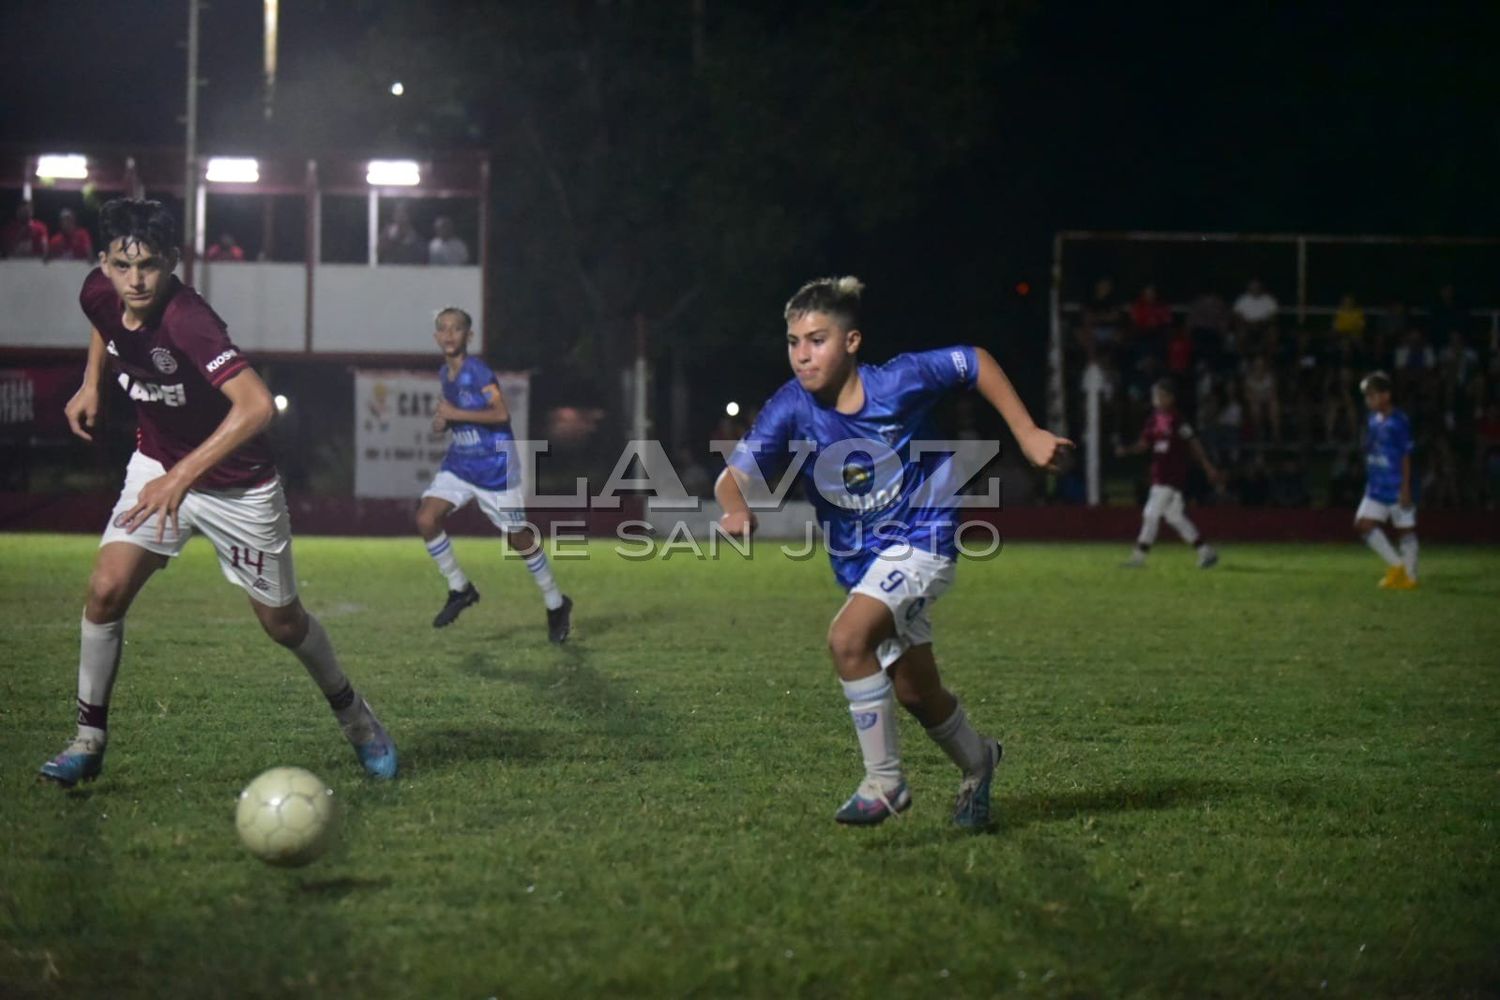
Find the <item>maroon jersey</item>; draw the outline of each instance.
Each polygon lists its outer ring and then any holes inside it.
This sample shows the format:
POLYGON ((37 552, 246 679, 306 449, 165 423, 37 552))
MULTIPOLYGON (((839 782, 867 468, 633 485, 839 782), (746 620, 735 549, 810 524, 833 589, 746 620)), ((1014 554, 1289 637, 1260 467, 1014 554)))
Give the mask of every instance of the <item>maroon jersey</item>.
MULTIPOLYGON (((135 403, 137 418, 137 448, 169 469, 215 432, 232 406, 218 387, 250 365, 228 337, 225 323, 200 296, 173 276, 166 303, 148 324, 131 331, 123 325, 123 305, 108 277, 96 267, 85 280, 80 295, 81 307, 95 329, 102 335, 117 382, 135 403)), ((263 435, 257 435, 211 468, 196 485, 210 490, 255 486, 277 475, 269 446, 263 435)))
POLYGON ((1188 443, 1194 436, 1193 428, 1174 410, 1168 411, 1154 411, 1148 418, 1142 432, 1142 438, 1150 447, 1152 458, 1150 471, 1153 485, 1163 485, 1182 490, 1186 488, 1188 465, 1188 443))

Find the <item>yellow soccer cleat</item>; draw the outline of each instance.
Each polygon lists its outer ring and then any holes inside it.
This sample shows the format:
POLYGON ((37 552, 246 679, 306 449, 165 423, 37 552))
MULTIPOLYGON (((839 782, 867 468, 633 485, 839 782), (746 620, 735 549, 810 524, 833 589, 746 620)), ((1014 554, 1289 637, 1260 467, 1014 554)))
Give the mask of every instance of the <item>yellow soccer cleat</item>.
POLYGON ((1400 578, 1405 576, 1404 566, 1398 565, 1389 566, 1383 578, 1379 581, 1378 586, 1383 589, 1399 589, 1398 582, 1400 578))
POLYGON ((1399 566, 1394 568, 1396 573, 1395 579, 1390 585, 1391 589, 1406 590, 1413 590, 1418 588, 1418 581, 1407 573, 1404 567, 1399 566))

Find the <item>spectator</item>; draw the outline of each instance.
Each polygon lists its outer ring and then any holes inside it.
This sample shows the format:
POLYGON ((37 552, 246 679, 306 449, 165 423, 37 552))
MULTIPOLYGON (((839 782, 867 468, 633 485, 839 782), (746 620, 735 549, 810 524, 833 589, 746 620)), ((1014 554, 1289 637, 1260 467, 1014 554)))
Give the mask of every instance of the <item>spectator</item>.
POLYGON ((65 259, 91 261, 94 257, 91 235, 88 230, 77 225, 75 213, 70 209, 65 208, 60 211, 58 221, 58 231, 51 236, 48 247, 48 259, 65 259))
POLYGON ((1215 369, 1220 362, 1229 323, 1229 311, 1222 297, 1213 292, 1207 292, 1197 297, 1190 306, 1186 318, 1186 326, 1194 347, 1194 355, 1202 364, 1215 369))
POLYGON ((1252 278, 1248 284, 1245 292, 1236 299, 1233 308, 1233 313, 1244 326, 1251 328, 1263 328, 1273 323, 1278 315, 1279 305, 1277 301, 1264 287, 1258 278, 1252 278))
POLYGON ((411 221, 409 207, 404 203, 398 203, 394 209, 391 223, 387 225, 382 233, 377 252, 378 260, 384 264, 427 264, 427 249, 411 221))
POLYGON ((1112 353, 1115 344, 1119 338, 1124 319, 1123 310, 1114 292, 1113 280, 1108 277, 1101 277, 1095 284, 1093 292, 1083 311, 1083 333, 1086 345, 1093 349, 1102 349, 1105 354, 1112 353))
POLYGON ((44 223, 34 219, 32 202, 23 200, 17 206, 14 219, 0 227, 0 258, 36 258, 45 259, 48 251, 48 232, 44 223))
POLYGON ((1359 419, 1355 404, 1356 385, 1362 371, 1368 364, 1357 351, 1355 345, 1348 338, 1340 338, 1328 358, 1323 386, 1325 439, 1329 444, 1356 440, 1359 429, 1359 419), (1344 437, 1335 436, 1341 421, 1344 427, 1344 437))
POLYGON ((445 216, 441 216, 434 220, 434 236, 428 246, 428 262, 433 265, 446 265, 459 266, 469 264, 469 251, 465 241, 455 235, 452 220, 445 216))
POLYGON ((1409 323, 1409 313, 1406 305, 1399 300, 1389 303, 1375 325, 1375 332, 1390 342, 1399 339, 1405 332, 1409 323))
POLYGON ((1144 286, 1136 300, 1132 303, 1130 311, 1132 324, 1137 333, 1151 333, 1168 327, 1172 321, 1170 308, 1159 300, 1158 290, 1153 282, 1144 286))
POLYGON ((1353 295, 1346 293, 1341 300, 1332 320, 1332 329, 1336 334, 1357 338, 1363 336, 1366 328, 1366 317, 1364 311, 1357 304, 1353 295))
POLYGON ((218 241, 209 247, 206 252, 206 259, 211 262, 242 262, 246 259, 243 250, 238 244, 235 237, 227 232, 223 232, 218 241))
POLYGON ((1258 439, 1264 440, 1269 426, 1272 439, 1277 443, 1281 442, 1280 410, 1275 373, 1264 355, 1258 355, 1252 361, 1244 379, 1244 393, 1252 430, 1258 439))
POLYGON ((1453 448, 1447 435, 1439 434, 1434 437, 1429 450, 1430 460, 1427 464, 1427 470, 1422 479, 1420 493, 1421 502, 1424 509, 1443 508, 1454 508, 1462 505, 1462 500, 1453 448))
POLYGON ((1484 414, 1476 426, 1477 438, 1476 456, 1480 481, 1484 484, 1486 509, 1494 509, 1500 501, 1500 401, 1492 399, 1485 407, 1484 414))
POLYGON ((1443 375, 1445 386, 1450 389, 1457 389, 1467 385, 1471 377, 1477 372, 1479 359, 1476 351, 1469 346, 1463 332, 1453 328, 1448 335, 1448 342, 1438 354, 1438 363, 1443 375))
POLYGON ((1182 385, 1188 384, 1188 375, 1192 369, 1193 359, 1193 343, 1184 327, 1176 327, 1167 345, 1166 356, 1167 368, 1170 374, 1182 385))
POLYGON ((1225 384, 1223 405, 1219 407, 1216 420, 1215 440, 1219 447, 1219 453, 1226 464, 1238 462, 1243 435, 1244 410, 1240 401, 1237 384, 1233 379, 1225 384))
POLYGON ((1400 347, 1396 348, 1393 358, 1394 366, 1398 371, 1421 372, 1433 369, 1436 365, 1436 356, 1419 328, 1414 328, 1407 331, 1400 347))
POLYGON ((1287 457, 1278 464, 1269 486, 1270 501, 1273 506, 1292 508, 1309 506, 1311 499, 1302 469, 1295 457, 1287 457))
POLYGON ((1466 331, 1468 323, 1467 310, 1461 307, 1457 300, 1455 286, 1451 283, 1446 283, 1439 289, 1437 301, 1429 308, 1429 317, 1427 325, 1434 338, 1439 341, 1445 341, 1452 330, 1466 331))

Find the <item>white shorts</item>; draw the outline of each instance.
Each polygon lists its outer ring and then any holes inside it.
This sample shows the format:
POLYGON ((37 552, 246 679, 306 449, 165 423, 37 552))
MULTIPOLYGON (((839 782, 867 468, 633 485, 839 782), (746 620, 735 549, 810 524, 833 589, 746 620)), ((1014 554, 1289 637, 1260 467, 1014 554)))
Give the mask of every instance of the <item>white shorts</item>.
POLYGON ((1170 520, 1178 519, 1184 513, 1184 501, 1182 492, 1174 487, 1162 484, 1153 484, 1150 488, 1143 512, 1143 517, 1147 519, 1159 519, 1165 517, 1170 520))
POLYGON ((1361 501, 1355 513, 1355 520, 1370 520, 1378 522, 1389 521, 1395 528, 1407 530, 1416 528, 1416 505, 1404 506, 1397 504, 1387 504, 1365 496, 1361 501))
POLYGON ((480 509, 499 530, 506 533, 517 531, 527 526, 524 492, 519 486, 498 491, 486 489, 475 485, 446 470, 440 470, 422 497, 434 497, 445 501, 460 509, 472 500, 477 502, 480 509))
POLYGON ((190 489, 179 506, 176 532, 168 518, 161 541, 156 540, 162 514, 158 512, 131 533, 116 523, 122 514, 134 507, 143 486, 167 473, 161 463, 136 451, 128 463, 124 485, 99 545, 123 541, 164 556, 176 557, 195 532, 201 533, 214 545, 225 578, 243 588, 258 603, 273 607, 287 606, 298 597, 292 557, 290 523, 280 478, 255 487, 222 490, 190 489))
POLYGON ((903 544, 888 548, 877 557, 850 593, 868 596, 886 605, 892 612, 897 636, 881 643, 876 652, 882 669, 888 669, 911 647, 932 643, 932 629, 929 615, 930 607, 955 581, 955 565, 953 560, 913 546, 903 544))

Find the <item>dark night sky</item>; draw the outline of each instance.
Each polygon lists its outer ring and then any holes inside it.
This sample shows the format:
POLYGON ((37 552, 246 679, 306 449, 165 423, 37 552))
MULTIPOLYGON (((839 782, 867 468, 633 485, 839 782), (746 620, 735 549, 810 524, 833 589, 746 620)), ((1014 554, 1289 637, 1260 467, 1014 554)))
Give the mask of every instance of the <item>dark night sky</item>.
MULTIPOLYGON (((973 159, 973 174, 1023 195, 997 205, 1034 204, 1051 225, 1354 230, 1493 233, 1497 218, 1489 180, 1500 154, 1500 66, 1492 48, 1500 36, 1500 5, 1483 3, 1241 4, 1087 2, 1038 3, 1021 20, 1018 57, 1005 74, 1010 88, 991 141, 973 159)), ((73 0, 66 4, 9 4, 0 82, 7 99, 2 136, 8 142, 180 142, 182 2, 122 6, 97 0, 73 0)), ((204 128, 212 137, 216 108, 258 95, 260 4, 254 0, 218 0, 203 16, 204 128)), ((284 4, 283 73, 294 76, 312 62, 334 58, 378 4, 284 4)))

